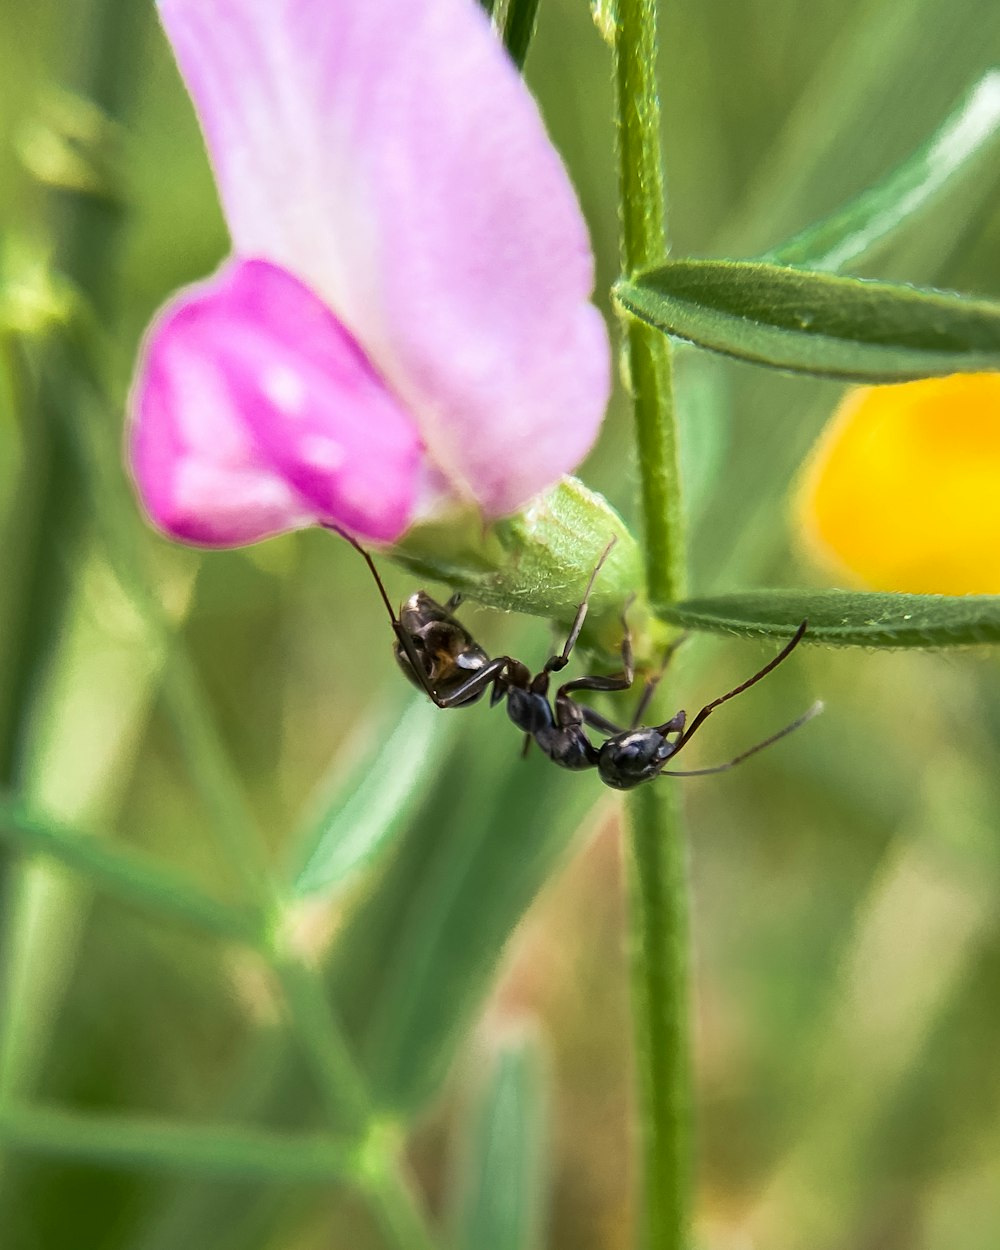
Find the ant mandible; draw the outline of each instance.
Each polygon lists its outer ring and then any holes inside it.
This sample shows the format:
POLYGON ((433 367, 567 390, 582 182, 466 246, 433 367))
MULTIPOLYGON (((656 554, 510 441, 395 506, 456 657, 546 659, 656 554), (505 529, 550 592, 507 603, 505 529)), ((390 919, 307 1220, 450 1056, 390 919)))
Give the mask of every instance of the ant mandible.
POLYGON ((453 614, 463 597, 456 593, 442 606, 423 591, 414 592, 396 615, 371 556, 351 535, 338 530, 366 561, 390 617, 395 637, 395 657, 406 677, 441 708, 464 707, 476 702, 492 684, 490 707, 506 698, 509 719, 526 734, 525 747, 533 740, 554 763, 571 770, 596 768, 603 782, 614 789, 627 790, 659 776, 701 776, 726 771, 801 727, 823 708, 819 701, 793 722, 723 764, 697 770, 669 770, 664 766, 678 754, 717 707, 752 687, 787 659, 806 633, 805 619, 780 653, 744 682, 703 707, 688 725, 684 709, 659 726, 639 725, 677 643, 670 647, 658 671, 646 684, 629 728, 623 728, 573 697, 575 691, 613 692, 631 688, 635 678, 630 633, 623 613, 622 672, 616 676, 584 676, 561 685, 551 703, 548 695, 550 675, 565 668, 582 629, 596 578, 615 542, 614 537, 595 565, 562 652, 550 657, 535 676, 523 663, 507 655, 491 658, 453 614), (605 735, 605 741, 597 748, 586 734, 585 725, 605 735))

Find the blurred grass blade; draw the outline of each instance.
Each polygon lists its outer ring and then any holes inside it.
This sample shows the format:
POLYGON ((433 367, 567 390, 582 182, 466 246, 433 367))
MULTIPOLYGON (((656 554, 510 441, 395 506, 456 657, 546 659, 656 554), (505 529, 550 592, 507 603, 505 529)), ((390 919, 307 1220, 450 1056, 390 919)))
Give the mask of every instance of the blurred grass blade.
POLYGON ((503 42, 519 70, 523 68, 535 30, 539 0, 508 0, 503 26, 503 42))
POLYGON ((61 1109, 27 1106, 9 1107, 0 1112, 0 1144, 17 1151, 55 1158, 85 1160, 127 1170, 161 1170, 210 1174, 249 1181, 272 1180, 311 1180, 328 1183, 357 1173, 356 1151, 328 1136, 293 1136, 228 1126, 178 1124, 130 1117, 87 1115, 61 1109))
POLYGON ((1000 71, 994 70, 983 76, 934 136, 889 176, 822 221, 816 223, 768 253, 762 259, 784 265, 804 265, 814 269, 834 272, 863 257, 930 203, 961 174, 967 174, 986 156, 991 156, 1000 125, 1000 71))
POLYGON ((822 376, 870 382, 893 382, 952 373, 1000 369, 1000 304, 901 284, 854 279, 753 261, 693 260, 673 262, 615 285, 616 301, 634 316, 661 331, 738 358, 778 368, 822 376))
POLYGON ((695 599, 661 607, 662 618, 688 629, 763 637, 788 638, 805 618, 809 623, 806 641, 830 645, 890 648, 932 648, 1000 643, 1000 596, 984 595, 951 596, 838 591, 759 590, 695 599))
POLYGON ((369 867, 409 821, 412 814, 423 801, 458 728, 461 717, 443 715, 424 695, 413 698, 393 732, 369 757, 355 767, 349 784, 340 788, 325 810, 300 840, 301 867, 295 875, 291 892, 298 898, 335 891, 356 874, 369 867))
MULTIPOLYGON (((939 0, 869 0, 852 8, 831 29, 825 53, 784 113, 783 127, 753 171, 747 194, 727 214, 726 226, 712 247, 716 252, 744 255, 761 250, 825 213, 843 198, 845 177, 855 178, 855 186, 871 185, 952 107, 956 86, 973 81, 995 67, 1000 29, 1000 7, 977 0, 955 0, 945 7, 939 0)), ((787 55, 786 88, 801 79, 791 66, 801 60, 794 51, 787 55)), ((801 5, 798 14, 810 14, 809 6, 801 5)))
POLYGON ((260 940, 260 930, 252 913, 222 903, 205 894, 182 877, 136 853, 108 843, 100 838, 68 829, 30 816, 18 805, 0 799, 0 840, 26 853, 44 855, 82 875, 94 886, 125 903, 223 937, 254 944, 260 940))
POLYGON ((501 1043, 464 1123, 456 1136, 451 1194, 452 1250, 538 1250, 542 1246, 548 1191, 546 1164, 547 1124, 547 1095, 544 1059, 537 1038, 529 1032, 501 1043))
POLYGON ((567 846, 588 808, 603 796, 595 778, 573 776, 555 768, 538 751, 520 760, 517 737, 484 708, 450 713, 463 721, 458 742, 434 789, 371 892, 362 897, 341 933, 333 955, 332 994, 352 1028, 378 1106, 406 1115, 423 1105, 439 1089, 472 1017, 494 980, 504 944, 567 846))

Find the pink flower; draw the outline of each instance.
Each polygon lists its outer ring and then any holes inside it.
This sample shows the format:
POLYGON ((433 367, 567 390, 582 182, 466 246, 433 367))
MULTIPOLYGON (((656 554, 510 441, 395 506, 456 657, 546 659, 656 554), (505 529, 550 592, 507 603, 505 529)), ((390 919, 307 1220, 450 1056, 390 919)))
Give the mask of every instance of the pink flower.
POLYGON ((534 104, 475 0, 159 0, 161 16, 200 119, 233 242, 233 254, 211 278, 181 293, 161 311, 147 334, 132 394, 131 460, 138 488, 153 524, 178 540, 214 546, 248 543, 282 531, 316 523, 342 525, 365 539, 391 543, 415 520, 456 502, 475 503, 488 519, 512 512, 581 460, 597 432, 609 388, 609 350, 603 321, 590 303, 594 265, 578 205, 534 104))

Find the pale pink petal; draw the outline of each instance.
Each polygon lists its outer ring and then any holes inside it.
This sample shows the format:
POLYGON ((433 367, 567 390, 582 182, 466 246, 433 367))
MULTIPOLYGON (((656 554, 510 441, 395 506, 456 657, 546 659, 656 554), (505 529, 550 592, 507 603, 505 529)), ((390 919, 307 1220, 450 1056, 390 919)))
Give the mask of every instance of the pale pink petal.
POLYGON ((138 489, 153 524, 174 538, 209 546, 240 545, 313 523, 337 524, 366 539, 389 542, 401 536, 411 521, 425 459, 416 427, 351 337, 325 305, 293 276, 266 261, 231 262, 210 280, 186 291, 163 310, 148 333, 131 398, 131 462, 138 489))
POLYGON ((530 96, 494 36, 476 0, 161 0, 160 12, 201 118, 237 253, 266 256, 296 273, 328 302, 417 419, 431 455, 457 492, 470 495, 492 516, 512 510, 581 460, 598 430, 609 388, 609 350, 603 321, 588 301, 593 282, 591 253, 579 206, 530 96))

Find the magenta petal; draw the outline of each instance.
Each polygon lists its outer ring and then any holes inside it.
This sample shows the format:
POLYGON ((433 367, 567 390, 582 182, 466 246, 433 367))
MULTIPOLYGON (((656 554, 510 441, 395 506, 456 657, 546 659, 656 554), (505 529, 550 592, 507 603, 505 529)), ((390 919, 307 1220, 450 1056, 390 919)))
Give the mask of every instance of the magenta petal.
POLYGON ((186 291, 163 310, 148 333, 132 395, 131 459, 136 483, 152 521, 164 532, 183 541, 212 546, 240 545, 313 523, 338 524, 367 539, 390 542, 399 537, 411 520, 424 457, 415 424, 326 305, 293 276, 264 261, 231 262, 210 280, 186 291))
POLYGON ((431 456, 457 492, 472 496, 489 515, 507 513, 578 462, 596 436, 610 385, 607 331, 589 300, 594 272, 586 231, 570 184, 529 94, 495 38, 476 0, 160 0, 161 14, 201 119, 237 253, 266 256, 294 272, 331 305, 417 420, 431 456))

